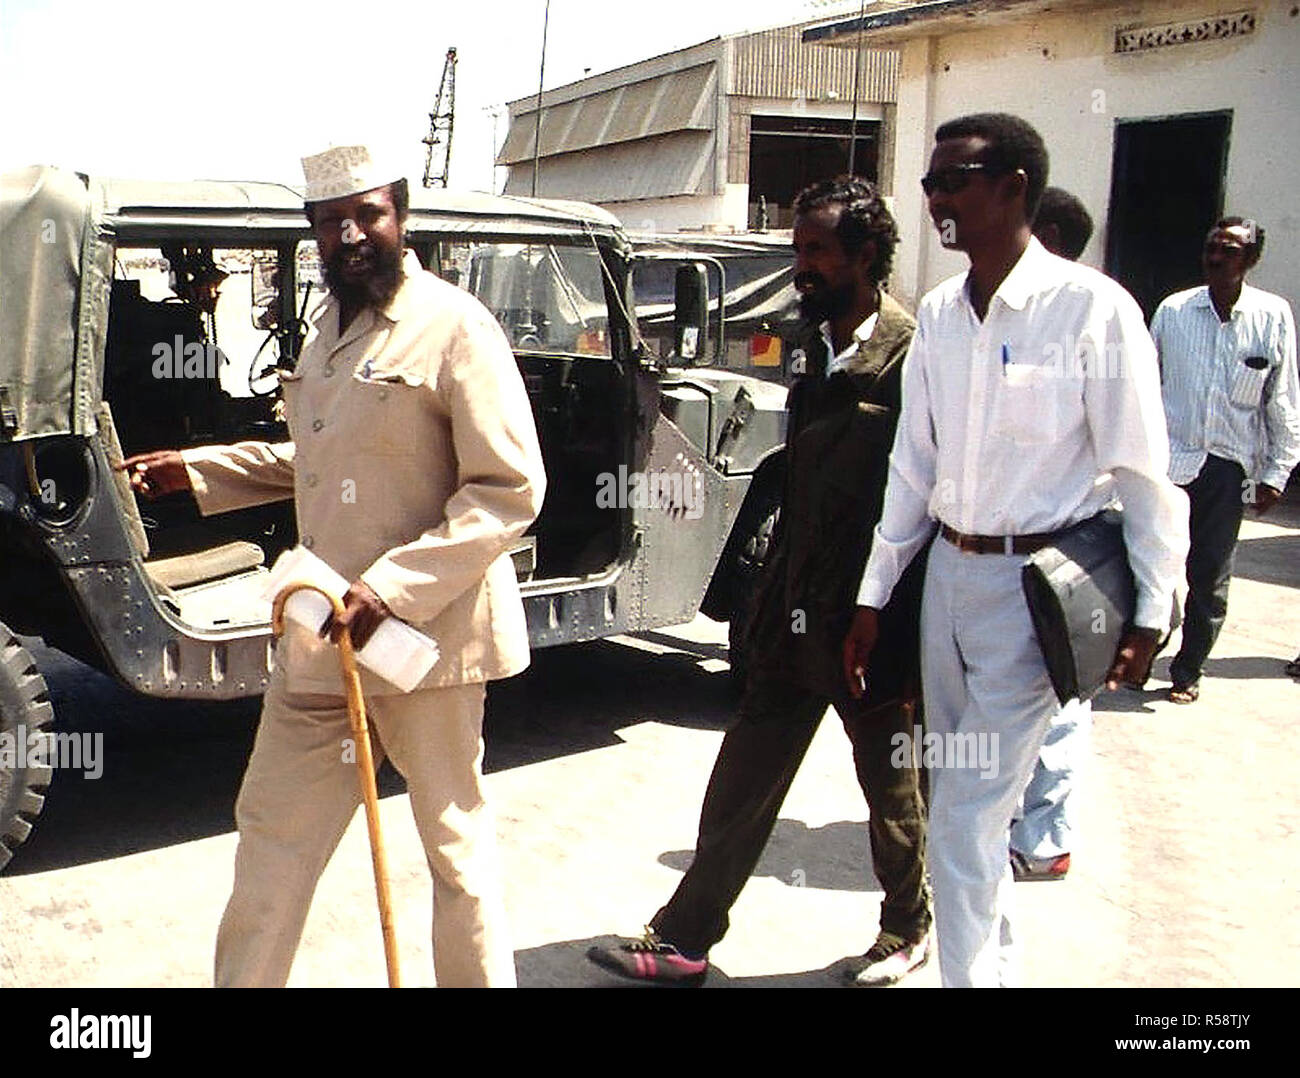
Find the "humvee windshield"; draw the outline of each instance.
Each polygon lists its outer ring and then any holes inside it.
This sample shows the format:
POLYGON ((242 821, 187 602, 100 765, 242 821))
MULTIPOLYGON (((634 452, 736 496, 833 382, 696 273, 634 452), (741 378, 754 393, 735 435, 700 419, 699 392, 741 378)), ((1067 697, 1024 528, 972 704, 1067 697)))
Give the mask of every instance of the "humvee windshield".
MULTIPOLYGON (((212 247, 186 240, 116 247, 103 392, 124 453, 251 439, 277 441, 288 437, 277 401, 277 367, 292 365, 313 311, 327 294, 314 241, 300 240, 287 247, 212 247), (294 295, 280 296, 281 280, 293 276, 294 295)), ((626 373, 612 358, 604 273, 599 252, 593 244, 520 243, 416 237, 416 250, 435 273, 476 295, 499 321, 516 354, 531 401, 551 482, 542 512, 533 528, 528 561, 518 563, 522 579, 579 577, 603 570, 618 556, 620 528, 618 510, 595 504, 597 477, 624 464, 626 373)), ((160 558, 188 556, 222 543, 239 545, 238 571, 256 571, 297 540, 289 503, 200 518, 189 499, 176 498, 148 505, 138 531, 150 565, 160 558)), ((253 623, 265 614, 257 604, 230 603, 231 580, 221 585, 221 596, 205 581, 202 604, 189 594, 189 580, 179 580, 163 596, 184 623, 211 628, 253 623)))
MULTIPOLYGON (((497 318, 517 353, 540 352, 609 357, 608 317, 599 252, 594 247, 490 242, 445 242, 438 243, 429 267, 446 280, 474 294, 497 318)), ((300 284, 304 277, 315 281, 318 296, 324 293, 314 241, 304 241, 298 249, 300 284)))

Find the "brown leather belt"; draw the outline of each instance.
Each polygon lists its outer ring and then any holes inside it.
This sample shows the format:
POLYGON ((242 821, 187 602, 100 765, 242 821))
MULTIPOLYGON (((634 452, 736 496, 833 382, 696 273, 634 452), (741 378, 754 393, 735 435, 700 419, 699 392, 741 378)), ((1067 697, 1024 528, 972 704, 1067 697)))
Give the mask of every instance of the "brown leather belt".
POLYGON ((962 552, 980 554, 1028 555, 1055 542, 1061 533, 1055 532, 1031 534, 1016 536, 993 536, 971 535, 958 532, 945 524, 941 524, 940 532, 945 539, 962 552))

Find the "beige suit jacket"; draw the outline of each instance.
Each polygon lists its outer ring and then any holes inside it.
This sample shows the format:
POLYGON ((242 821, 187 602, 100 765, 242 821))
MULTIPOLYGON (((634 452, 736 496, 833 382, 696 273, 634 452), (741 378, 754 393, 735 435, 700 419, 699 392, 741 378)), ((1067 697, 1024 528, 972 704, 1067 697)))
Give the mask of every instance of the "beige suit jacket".
MULTIPOLYGON (((349 580, 363 579, 400 617, 436 639, 442 657, 419 687, 433 688, 507 677, 528 666, 527 625, 507 548, 524 533, 541 508, 546 480, 531 408, 509 344, 494 318, 475 298, 425 271, 408 269, 403 284, 385 311, 365 310, 339 335, 339 305, 332 296, 315 310, 298 366, 281 377, 291 442, 198 447, 183 452, 198 505, 205 515, 294 497, 300 541, 349 580)), ((276 651, 293 692, 340 692, 341 682, 334 648, 291 630, 276 651)), ((363 687, 372 695, 399 691, 383 680, 363 671, 363 687)))

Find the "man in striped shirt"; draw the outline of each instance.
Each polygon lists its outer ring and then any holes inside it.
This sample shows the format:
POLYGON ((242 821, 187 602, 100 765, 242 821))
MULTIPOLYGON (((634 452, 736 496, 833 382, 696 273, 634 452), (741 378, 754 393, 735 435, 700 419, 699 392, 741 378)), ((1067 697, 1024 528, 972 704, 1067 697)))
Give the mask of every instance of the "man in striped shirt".
POLYGON ((1300 456, 1300 387, 1297 382, 1296 335, 1292 311, 1285 298, 1245 285, 1245 274, 1259 262, 1265 233, 1253 220, 1226 216, 1208 234, 1201 258, 1206 285, 1167 296, 1155 313, 1150 328, 1159 353, 1163 395, 1171 443, 1170 478, 1189 493, 1191 544, 1187 560, 1188 589, 1181 648, 1171 665, 1171 701, 1188 705, 1198 698, 1202 668, 1224 622, 1234 551, 1245 506, 1263 514, 1278 500, 1300 456))

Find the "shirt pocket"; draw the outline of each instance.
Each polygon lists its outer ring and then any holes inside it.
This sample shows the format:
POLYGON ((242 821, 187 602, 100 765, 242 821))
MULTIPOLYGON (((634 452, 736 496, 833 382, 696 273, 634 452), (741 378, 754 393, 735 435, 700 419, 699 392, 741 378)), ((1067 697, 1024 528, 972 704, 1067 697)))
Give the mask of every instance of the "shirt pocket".
POLYGON ((1059 439, 1065 424, 1066 398, 1071 381, 1050 367, 1031 364, 1006 363, 1002 366, 992 424, 993 433, 1018 444, 1051 444, 1059 439))
POLYGON ((1248 356, 1237 360, 1232 371, 1229 387, 1229 397, 1233 404, 1246 408, 1257 408, 1262 398, 1263 387, 1269 372, 1268 358, 1262 356, 1248 356))
POLYGON ((417 433, 421 430, 425 417, 426 395, 423 380, 412 372, 371 370, 367 373, 358 370, 352 377, 349 394, 344 406, 346 417, 344 432, 349 442, 361 452, 368 451, 384 455, 406 455, 414 450, 417 433))

